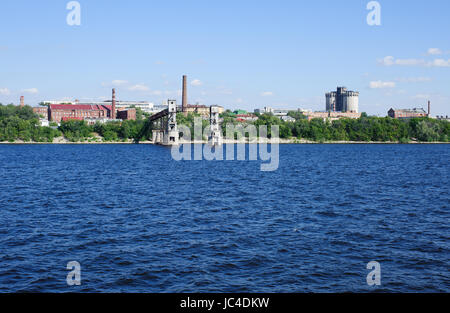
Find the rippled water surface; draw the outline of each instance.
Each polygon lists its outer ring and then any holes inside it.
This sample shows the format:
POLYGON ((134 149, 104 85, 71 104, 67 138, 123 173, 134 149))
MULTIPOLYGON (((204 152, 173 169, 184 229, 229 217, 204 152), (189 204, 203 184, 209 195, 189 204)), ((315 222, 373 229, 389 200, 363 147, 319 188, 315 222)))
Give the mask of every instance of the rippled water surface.
POLYGON ((280 168, 274 172, 261 172, 259 161, 173 161, 169 149, 150 145, 73 145, 0 146, 0 292, 239 292, 334 292, 355 291, 450 292, 450 247, 449 173, 450 145, 285 145, 280 147, 280 168), (381 264, 382 284, 378 289, 366 286, 367 263, 373 259, 381 264), (81 264, 82 286, 68 287, 66 281, 68 261, 77 261, 81 264))

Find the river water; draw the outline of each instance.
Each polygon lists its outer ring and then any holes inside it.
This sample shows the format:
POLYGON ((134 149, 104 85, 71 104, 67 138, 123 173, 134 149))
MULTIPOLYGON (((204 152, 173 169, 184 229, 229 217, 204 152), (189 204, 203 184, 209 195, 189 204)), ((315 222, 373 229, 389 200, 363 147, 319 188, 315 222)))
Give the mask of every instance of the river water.
POLYGON ((168 148, 150 145, 1 145, 0 150, 0 292, 348 292, 450 292, 450 274, 449 145, 280 145, 278 171, 261 172, 261 161, 174 161, 168 148), (81 286, 68 286, 66 266, 71 260, 81 264, 81 286), (370 271, 365 266, 371 261, 378 261, 381 267, 381 286, 367 286, 366 277, 370 271))

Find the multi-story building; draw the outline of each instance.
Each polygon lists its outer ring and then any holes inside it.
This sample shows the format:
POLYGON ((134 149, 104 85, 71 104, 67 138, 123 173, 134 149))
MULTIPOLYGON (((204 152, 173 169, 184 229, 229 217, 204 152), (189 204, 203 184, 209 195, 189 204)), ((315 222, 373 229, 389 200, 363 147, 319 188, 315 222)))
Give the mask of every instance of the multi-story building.
POLYGON ((326 112, 347 112, 358 113, 359 109, 359 92, 350 91, 345 87, 337 87, 337 92, 332 92, 326 93, 326 112))
MULTIPOLYGON (((154 114, 159 112, 167 108, 167 104, 163 105, 155 105, 154 103, 145 101, 126 101, 116 100, 116 109, 123 109, 132 108, 141 109, 144 113, 154 114)), ((48 100, 40 102, 47 105, 54 104, 61 104, 76 105, 80 104, 78 100, 72 101, 65 101, 48 100)), ((112 100, 107 100, 105 101, 88 101, 83 103, 83 104, 103 106, 103 105, 112 106, 112 100)))
POLYGON ((75 105, 67 104, 50 104, 48 107, 48 119, 51 121, 60 122, 61 120, 74 119, 84 120, 86 118, 97 119, 108 118, 112 118, 112 105, 102 105, 80 104, 75 105))

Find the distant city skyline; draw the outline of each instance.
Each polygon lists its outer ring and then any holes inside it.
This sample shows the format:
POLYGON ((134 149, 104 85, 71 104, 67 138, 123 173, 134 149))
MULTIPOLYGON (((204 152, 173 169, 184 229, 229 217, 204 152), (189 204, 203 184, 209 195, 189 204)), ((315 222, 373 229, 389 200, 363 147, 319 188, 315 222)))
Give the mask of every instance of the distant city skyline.
POLYGON ((325 93, 341 85, 360 93, 359 111, 384 117, 390 108, 426 108, 428 99, 432 104, 432 115, 450 115, 450 45, 447 34, 450 22, 446 15, 450 8, 449 0, 413 1, 378 1, 381 5, 381 26, 368 26, 366 19, 368 13, 366 0, 331 1, 232 1, 222 2, 201 0, 190 2, 172 0, 155 2, 143 1, 124 2, 98 1, 78 1, 81 5, 81 26, 69 26, 66 22, 68 1, 60 0, 42 2, 2 1, 0 13, 0 66, 2 73, 0 80, 0 104, 19 103, 20 96, 25 96, 25 104, 35 105, 44 100, 92 100, 103 101, 111 98, 111 88, 116 88, 118 100, 148 101, 158 104, 171 97, 181 103, 182 74, 188 75, 189 103, 215 104, 231 109, 244 109, 249 111, 265 107, 294 109, 301 108, 323 111, 325 107, 325 93))

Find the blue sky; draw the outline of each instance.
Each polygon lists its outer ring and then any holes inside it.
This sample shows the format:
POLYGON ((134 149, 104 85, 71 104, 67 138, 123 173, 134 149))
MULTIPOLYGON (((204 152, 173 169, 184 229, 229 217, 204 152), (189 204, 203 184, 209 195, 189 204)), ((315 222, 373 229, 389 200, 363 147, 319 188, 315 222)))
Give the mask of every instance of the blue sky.
POLYGON ((325 109, 325 93, 341 85, 360 92, 360 111, 384 116, 389 108, 425 107, 428 99, 432 101, 433 114, 450 115, 450 18, 450 1, 446 0, 381 0, 381 26, 369 26, 366 21, 368 0, 333 0, 297 1, 233 0, 149 1, 81 0, 81 26, 69 26, 66 22, 68 0, 2 0, 0 6, 0 103, 18 103, 20 95, 25 95, 27 105, 35 105, 42 100, 62 99, 99 100, 110 98, 111 88, 115 86, 120 100, 146 100, 158 103, 168 98, 180 100, 181 76, 186 73, 189 78, 189 102, 252 110, 259 107, 325 109))

